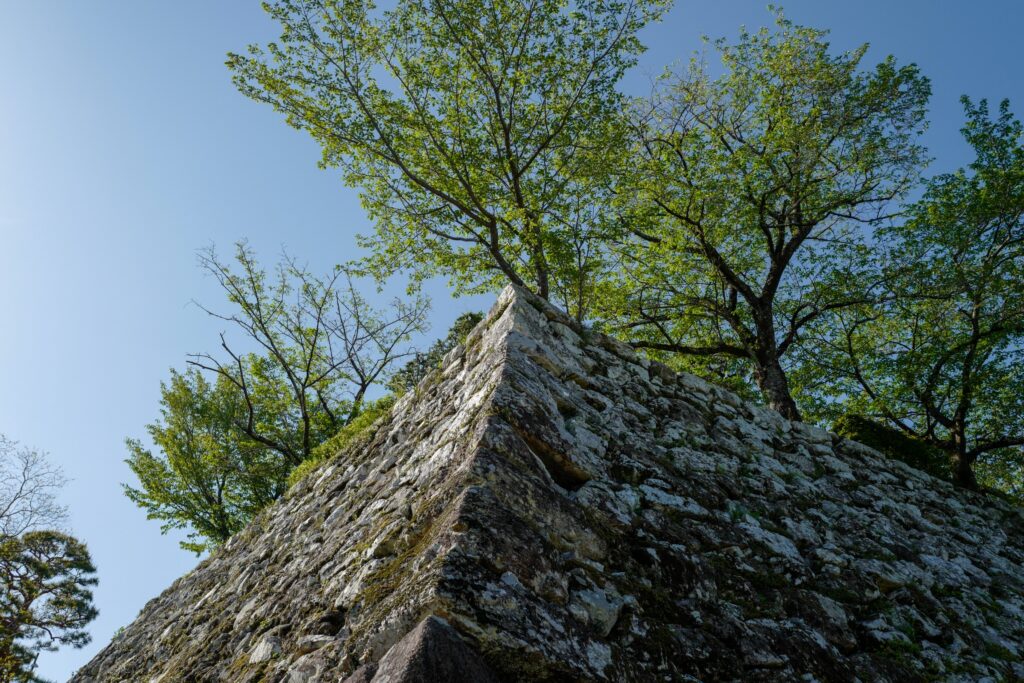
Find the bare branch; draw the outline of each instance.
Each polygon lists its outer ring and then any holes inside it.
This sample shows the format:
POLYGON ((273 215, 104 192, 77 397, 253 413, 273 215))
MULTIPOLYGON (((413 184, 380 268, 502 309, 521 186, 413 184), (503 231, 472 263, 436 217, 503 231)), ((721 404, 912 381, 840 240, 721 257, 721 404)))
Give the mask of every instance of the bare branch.
POLYGON ((55 497, 56 493, 67 481, 60 469, 49 462, 45 454, 35 449, 22 447, 0 434, 0 539, 18 536, 26 532, 42 528, 59 529, 66 522, 66 509, 57 503, 55 497))

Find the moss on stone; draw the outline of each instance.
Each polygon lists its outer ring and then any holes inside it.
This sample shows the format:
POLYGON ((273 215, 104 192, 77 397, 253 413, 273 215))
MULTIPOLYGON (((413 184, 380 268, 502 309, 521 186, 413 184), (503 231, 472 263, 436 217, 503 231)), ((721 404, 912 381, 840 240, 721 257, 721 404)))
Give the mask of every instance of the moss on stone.
POLYGON ((331 461, 342 453, 354 449, 370 440, 383 417, 389 414, 395 402, 394 396, 387 396, 367 405, 362 412, 332 437, 313 450, 312 456, 297 466, 290 474, 288 480, 289 490, 312 472, 320 467, 323 463, 331 461))
POLYGON ((992 642, 986 642, 984 646, 984 650, 987 657, 998 660, 1002 662, 1016 662, 1020 661, 1020 657, 1004 646, 998 643, 992 642))

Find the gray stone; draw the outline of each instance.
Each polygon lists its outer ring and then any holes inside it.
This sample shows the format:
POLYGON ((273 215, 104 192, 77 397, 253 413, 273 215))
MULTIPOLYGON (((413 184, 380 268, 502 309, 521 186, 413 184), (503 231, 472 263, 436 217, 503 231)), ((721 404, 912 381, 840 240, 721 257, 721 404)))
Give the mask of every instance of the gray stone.
POLYGON ((271 636, 264 636, 258 643, 249 656, 249 664, 255 664, 268 661, 282 653, 281 642, 279 638, 271 636))
POLYGON ((365 665, 345 679, 344 683, 429 683, 443 681, 449 683, 497 683, 497 679, 475 651, 467 646, 447 622, 435 616, 427 618, 388 651, 377 665, 365 665))
POLYGON ((300 654, 305 654, 313 652, 330 643, 335 641, 335 637, 324 635, 310 635, 301 637, 296 640, 296 651, 300 654))
POLYGON ((591 625, 601 637, 606 637, 610 632, 618 619, 620 611, 624 603, 622 599, 618 594, 600 589, 587 589, 574 592, 570 605, 570 610, 582 621, 591 625))

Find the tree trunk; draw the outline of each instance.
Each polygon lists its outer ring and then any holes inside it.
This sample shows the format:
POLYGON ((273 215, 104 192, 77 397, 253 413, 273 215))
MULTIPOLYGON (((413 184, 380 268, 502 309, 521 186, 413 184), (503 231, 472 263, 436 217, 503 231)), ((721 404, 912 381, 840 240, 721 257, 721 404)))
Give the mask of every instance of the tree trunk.
POLYGON ((954 483, 960 487, 975 491, 979 490, 979 485, 973 471, 974 457, 967 455, 966 439, 962 431, 954 429, 954 443, 957 450, 953 453, 951 467, 954 483))
POLYGON ((536 294, 546 301, 550 300, 549 270, 544 247, 542 229, 537 220, 531 217, 530 222, 529 236, 530 240, 530 264, 533 269, 536 280, 536 294))
POLYGON ((782 414, 786 418, 793 421, 803 421, 795 402, 791 396, 787 378, 777 357, 771 357, 767 359, 757 361, 754 372, 755 380, 764 397, 771 408, 782 414))
POLYGON ((959 456, 955 460, 953 469, 954 477, 954 483, 958 486, 971 490, 979 490, 979 485, 973 471, 972 465, 965 457, 959 456))
POLYGON ((787 377, 780 363, 773 316, 773 299, 766 296, 754 301, 750 301, 755 328, 753 344, 747 347, 753 349, 754 377, 757 384, 769 406, 791 421, 803 421, 799 411, 791 395, 787 377))

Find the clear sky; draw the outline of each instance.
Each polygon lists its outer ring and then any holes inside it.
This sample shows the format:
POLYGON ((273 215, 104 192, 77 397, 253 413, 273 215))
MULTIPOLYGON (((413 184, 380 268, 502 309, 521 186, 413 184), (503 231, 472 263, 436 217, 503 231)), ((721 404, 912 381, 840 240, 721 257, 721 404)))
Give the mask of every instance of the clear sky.
MULTIPOLYGON (((212 242, 224 248, 244 236, 269 259, 283 247, 320 270, 355 256, 353 234, 370 230, 354 192, 342 187, 337 173, 317 170, 318 149, 306 136, 287 127, 276 113, 235 93, 223 64, 225 52, 276 35, 256 1, 156 0, 0 0, 0 433, 50 452, 72 480, 64 492, 75 534, 87 542, 100 572, 93 644, 83 650, 43 655, 40 673, 61 681, 105 644, 116 629, 129 623, 142 606, 197 562, 121 494, 120 483, 130 481, 122 439, 144 435, 144 425, 156 416, 159 384, 188 352, 214 349, 219 328, 188 302, 220 303, 219 293, 196 269, 195 250, 212 242)), ((1024 115, 1024 71, 1019 47, 1024 5, 1018 0, 793 0, 784 6, 793 21, 833 30, 833 45, 844 50, 869 41, 872 61, 892 52, 902 62, 916 62, 933 81, 932 127, 927 137, 938 170, 948 170, 968 160, 960 135, 959 95, 1012 100, 1016 113, 1024 115)), ((680 0, 664 22, 645 32, 650 51, 625 87, 641 92, 649 76, 698 48, 700 35, 733 35, 741 24, 753 29, 772 21, 763 0, 680 0)), ((442 283, 432 287, 434 333, 441 334, 460 311, 487 306, 487 299, 451 301, 442 283)))

